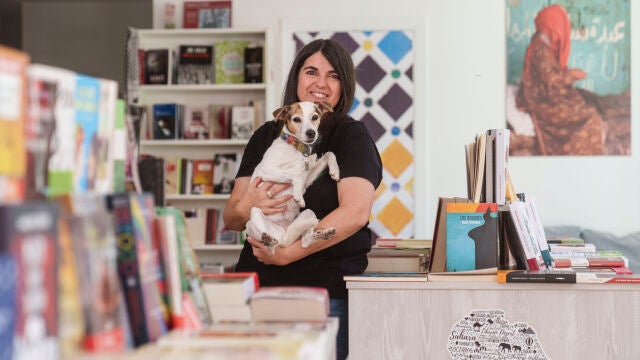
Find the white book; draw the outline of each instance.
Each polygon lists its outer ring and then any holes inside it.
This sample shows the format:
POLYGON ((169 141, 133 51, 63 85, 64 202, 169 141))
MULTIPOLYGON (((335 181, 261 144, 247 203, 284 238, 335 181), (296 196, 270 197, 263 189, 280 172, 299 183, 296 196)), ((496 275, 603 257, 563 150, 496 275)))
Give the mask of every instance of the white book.
POLYGON ((249 139, 254 132, 255 112, 253 106, 233 106, 232 110, 231 123, 231 139, 249 139))
POLYGON ((495 135, 495 158, 494 162, 495 196, 495 202, 499 205, 504 205, 506 201, 507 173, 508 166, 509 148, 510 130, 506 129, 491 129, 489 132, 495 135))

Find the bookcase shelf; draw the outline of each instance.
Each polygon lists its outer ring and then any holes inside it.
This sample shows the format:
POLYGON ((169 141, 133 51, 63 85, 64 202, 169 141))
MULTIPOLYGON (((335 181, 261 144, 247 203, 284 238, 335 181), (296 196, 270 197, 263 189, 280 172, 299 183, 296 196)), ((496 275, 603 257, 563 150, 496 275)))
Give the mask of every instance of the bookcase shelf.
MULTIPOLYGON (((138 104, 151 108, 154 104, 173 103, 183 104, 187 107, 219 105, 241 106, 253 102, 264 115, 264 119, 270 119, 270 108, 269 104, 273 103, 270 64, 272 50, 271 46, 272 36, 267 29, 252 29, 219 28, 214 29, 137 29, 138 50, 169 49, 168 72, 169 85, 140 85, 136 90, 138 104), (262 81, 257 83, 172 84, 180 46, 189 45, 213 46, 214 59, 218 42, 239 40, 247 42, 249 47, 259 46, 263 47, 262 81)), ((139 153, 163 158, 206 159, 213 159, 215 153, 241 153, 249 140, 223 139, 197 140, 158 140, 144 139, 140 141, 139 153)), ((209 208, 223 209, 230 195, 227 194, 198 195, 165 194, 164 205, 177 207, 182 209, 209 208)), ((198 251, 199 261, 221 262, 226 265, 234 264, 243 245, 213 245, 195 244, 194 249, 198 251)))

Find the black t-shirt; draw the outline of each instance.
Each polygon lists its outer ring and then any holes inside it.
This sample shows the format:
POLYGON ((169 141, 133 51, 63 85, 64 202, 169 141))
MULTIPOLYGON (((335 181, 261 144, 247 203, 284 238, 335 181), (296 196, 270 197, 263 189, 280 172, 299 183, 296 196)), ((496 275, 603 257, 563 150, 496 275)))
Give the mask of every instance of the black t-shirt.
MULTIPOLYGON (((371 247, 371 233, 366 225, 353 235, 337 244, 285 266, 266 265, 258 261, 252 253, 250 244, 245 244, 236 267, 236 271, 254 271, 258 273, 261 285, 268 286, 314 286, 327 288, 331 298, 347 298, 347 293, 343 276, 363 273, 367 265, 367 255, 371 247)), ((357 177, 368 179, 376 189, 382 178, 382 165, 379 153, 364 124, 344 114, 342 118, 333 118, 332 124, 316 147, 316 152, 320 155, 328 151, 333 152, 336 156, 340 171, 340 178, 357 177)), ((338 207, 337 184, 325 170, 321 175, 306 191, 304 197, 307 208, 313 210, 317 217, 321 219, 338 207)), ((245 150, 237 177, 248 177, 261 160, 263 155, 272 142, 279 134, 280 129, 275 121, 269 121, 259 128, 251 138, 245 150)))

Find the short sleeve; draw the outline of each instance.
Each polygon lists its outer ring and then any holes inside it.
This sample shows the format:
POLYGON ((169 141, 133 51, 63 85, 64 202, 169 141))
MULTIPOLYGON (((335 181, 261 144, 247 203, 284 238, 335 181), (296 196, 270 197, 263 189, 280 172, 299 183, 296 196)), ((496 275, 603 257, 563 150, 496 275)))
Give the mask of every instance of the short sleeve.
POLYGON ((353 120, 348 122, 338 138, 333 151, 335 153, 340 170, 340 178, 354 177, 358 177, 366 179, 372 183, 375 189, 380 184, 382 177, 382 164, 379 153, 375 144, 368 132, 364 124, 358 121, 353 120))

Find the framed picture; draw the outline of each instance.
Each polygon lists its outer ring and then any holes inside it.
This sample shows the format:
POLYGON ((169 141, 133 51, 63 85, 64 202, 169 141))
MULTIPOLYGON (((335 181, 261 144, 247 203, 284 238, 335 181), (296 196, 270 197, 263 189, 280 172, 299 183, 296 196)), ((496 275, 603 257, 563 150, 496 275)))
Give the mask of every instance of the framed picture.
POLYGON ((631 143, 630 0, 560 0, 550 5, 548 1, 538 0, 526 1, 514 1, 506 0, 507 24, 506 40, 507 58, 506 110, 507 126, 511 131, 510 154, 526 156, 539 155, 631 155, 631 143))

